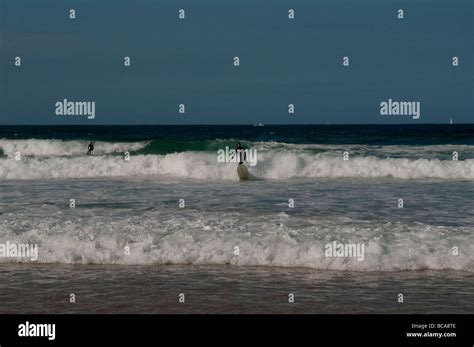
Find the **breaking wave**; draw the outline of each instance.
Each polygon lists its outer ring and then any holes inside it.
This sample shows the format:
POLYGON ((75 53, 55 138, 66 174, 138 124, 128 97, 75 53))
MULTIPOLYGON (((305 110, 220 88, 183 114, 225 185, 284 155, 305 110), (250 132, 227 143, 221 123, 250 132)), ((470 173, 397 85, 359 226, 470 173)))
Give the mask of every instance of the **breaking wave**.
MULTIPOLYGON (((284 213, 268 215, 245 216, 245 223, 239 213, 214 214, 210 212, 196 211, 181 216, 152 213, 145 216, 107 219, 87 218, 59 221, 53 217, 31 220, 25 232, 18 232, 21 227, 11 222, 0 225, 0 238, 15 243, 38 243, 38 263, 122 264, 126 265, 141 264, 147 265, 158 264, 229 264, 249 266, 303 267, 326 270, 383 271, 418 270, 424 269, 474 271, 474 243, 472 229, 433 226, 419 223, 372 222, 352 224, 336 219, 307 218, 301 226, 292 225, 288 215, 284 213), (326 246, 334 241, 341 243, 364 243, 364 258, 357 258, 329 257, 325 255, 326 246), (458 255, 452 255, 453 246, 458 247, 458 255), (235 246, 239 246, 239 254, 235 255, 235 246)), ((30 261, 21 258, 0 258, 0 262, 19 262, 30 261)))
MULTIPOLYGON (((196 142, 189 144, 173 142, 164 147, 164 141, 132 142, 127 143, 103 142, 95 142, 94 156, 85 156, 85 150, 89 141, 33 140, 0 140, 0 147, 4 155, 0 160, 0 179, 36 179, 71 178, 166 176, 201 179, 236 180, 235 163, 218 163, 217 158, 217 149, 223 149, 227 144, 232 144, 231 140, 219 140, 196 142), (123 154, 128 151, 131 155, 129 162, 124 159, 123 154), (21 152, 21 160, 15 160, 15 152, 21 152)), ((253 177, 264 179, 283 180, 298 178, 341 178, 345 177, 366 178, 392 177, 402 179, 413 179, 430 178, 468 180, 474 179, 474 159, 451 160, 452 151, 459 151, 461 158, 469 158, 474 151, 474 146, 463 145, 457 146, 451 145, 415 147, 411 146, 321 145, 299 145, 271 142, 257 142, 243 145, 258 150, 257 165, 248 168, 253 177), (348 161, 342 160, 342 152, 347 150, 350 156, 348 161)))

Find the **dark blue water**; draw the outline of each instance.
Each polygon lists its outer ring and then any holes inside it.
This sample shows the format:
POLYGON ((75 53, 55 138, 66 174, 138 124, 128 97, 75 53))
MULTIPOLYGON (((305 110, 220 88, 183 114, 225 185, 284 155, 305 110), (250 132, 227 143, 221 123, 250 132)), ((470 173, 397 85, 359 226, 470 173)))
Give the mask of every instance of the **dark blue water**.
POLYGON ((150 125, 142 126, 4 126, 0 128, 0 138, 9 139, 50 139, 73 140, 91 140, 116 142, 125 141, 167 140, 171 142, 180 143, 221 139, 233 139, 241 141, 270 141, 300 144, 356 144, 379 145, 409 145, 474 144, 474 124, 455 124, 451 125, 272 125, 260 127, 249 125, 200 125, 180 126, 150 125))

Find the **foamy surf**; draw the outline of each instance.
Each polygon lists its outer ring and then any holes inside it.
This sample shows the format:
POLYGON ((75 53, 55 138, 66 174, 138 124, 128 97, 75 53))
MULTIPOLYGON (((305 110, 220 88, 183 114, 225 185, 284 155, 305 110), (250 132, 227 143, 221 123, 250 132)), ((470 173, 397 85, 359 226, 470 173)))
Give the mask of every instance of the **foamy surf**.
MULTIPOLYGON (((216 265, 229 264, 247 266, 301 267, 324 270, 381 271, 420 270, 445 270, 474 271, 474 240, 472 231, 465 228, 434 227, 429 225, 396 223, 355 223, 348 225, 346 220, 332 220, 306 218, 304 226, 296 227, 290 223, 289 216, 285 214, 249 217, 244 217, 237 213, 227 213, 223 215, 201 212, 195 214, 190 212, 182 216, 158 217, 152 213, 146 216, 109 220, 92 218, 73 221, 42 218, 31 222, 29 230, 21 233, 15 232, 15 225, 0 225, 1 237, 17 243, 38 243, 38 263, 153 265, 175 264, 216 265), (325 246, 335 241, 365 243, 364 259, 329 257, 325 256, 325 246), (458 255, 452 256, 452 249, 455 245, 459 248, 458 255), (235 246, 239 246, 239 255, 235 254, 235 246)), ((23 262, 28 260, 1 258, 0 262, 23 262)))
MULTIPOLYGON (((83 156, 87 154, 87 147, 90 141, 84 140, 75 140, 67 141, 51 139, 50 140, 36 139, 20 140, 0 139, 0 148, 5 156, 12 158, 19 152, 22 156, 39 157, 70 156, 83 156)), ((146 147, 149 142, 114 142, 94 141, 95 147, 95 154, 100 155, 118 153, 122 153, 126 151, 137 151, 146 147)))
MULTIPOLYGON (((18 161, 11 158, 0 159, 0 178, 9 180, 20 179, 86 178, 103 177, 126 177, 167 176, 200 179, 237 180, 235 163, 217 163, 217 155, 205 152, 184 152, 164 155, 132 155, 129 161, 124 160, 123 156, 117 155, 62 157, 25 157, 18 161)), ((297 153, 289 151, 274 151, 259 153, 257 165, 248 169, 254 177, 263 179, 282 180, 301 178, 379 178, 418 179, 429 178, 465 180, 474 180, 474 159, 459 161, 431 159, 384 158, 372 157, 353 157, 346 161, 342 160, 342 155, 297 153)))

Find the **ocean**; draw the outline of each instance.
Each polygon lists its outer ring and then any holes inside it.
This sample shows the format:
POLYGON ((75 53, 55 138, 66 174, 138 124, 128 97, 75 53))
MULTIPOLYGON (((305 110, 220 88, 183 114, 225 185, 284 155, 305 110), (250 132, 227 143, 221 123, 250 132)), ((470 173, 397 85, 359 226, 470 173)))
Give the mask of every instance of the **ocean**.
POLYGON ((204 126, 3 126, 0 130, 0 244, 34 244, 38 246, 38 258, 0 256, 0 313, 340 313, 474 313, 474 125, 329 125, 204 126), (249 181, 239 181, 235 162, 218 162, 218 151, 235 147, 237 142, 257 153, 256 166, 248 166, 251 177, 249 181), (362 254, 327 255, 331 245, 363 245, 362 254), (92 140, 95 148, 92 156, 86 156, 87 146, 92 140), (76 303, 70 303, 70 293, 76 294, 76 303), (185 294, 185 303, 179 301, 179 294, 185 294))

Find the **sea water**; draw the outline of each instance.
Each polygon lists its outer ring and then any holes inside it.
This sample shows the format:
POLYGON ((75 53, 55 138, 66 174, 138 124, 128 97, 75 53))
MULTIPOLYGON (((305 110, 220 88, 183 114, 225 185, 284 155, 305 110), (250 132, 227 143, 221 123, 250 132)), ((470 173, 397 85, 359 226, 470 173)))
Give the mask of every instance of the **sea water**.
MULTIPOLYGON (((445 312, 465 312, 474 301, 467 288, 472 288, 474 267, 474 129, 473 125, 405 126, 302 126, 72 127, 4 127, 0 132, 0 243, 38 244, 38 260, 16 257, 0 258, 4 280, 0 285, 0 293, 10 299, 2 311, 13 312, 23 300, 17 289, 32 285, 32 275, 44 279, 52 288, 43 292, 27 293, 41 300, 30 311, 43 311, 48 300, 60 297, 72 283, 96 283, 81 294, 92 297, 106 281, 111 295, 106 312, 136 312, 127 302, 140 301, 136 282, 164 280, 157 287, 165 297, 174 298, 182 287, 193 291, 208 278, 223 278, 200 291, 191 312, 264 312, 248 302, 259 303, 269 312, 290 312, 265 295, 273 284, 284 302, 289 292, 297 291, 310 302, 319 302, 310 312, 398 312, 399 308, 389 308, 386 303, 404 288, 419 293, 418 301, 429 313, 442 306, 445 312), (257 166, 248 168, 253 178, 246 182, 239 182, 235 163, 217 162, 217 151, 238 142, 259 152, 257 166), (327 257, 326 249, 335 242, 342 244, 364 244, 364 257, 327 257), (240 285, 241 295, 232 294, 230 280, 240 285), (353 302, 356 291, 367 301, 363 306, 353 302), (423 301, 427 286, 438 294, 423 301), (95 144, 94 156, 86 156, 89 141, 95 144), (220 304, 201 298, 212 293, 220 304), (335 302, 329 303, 331 289, 335 302), (114 292, 122 294, 119 299, 112 296, 114 292)), ((180 312, 171 299, 161 306, 138 305, 145 312, 180 312)), ((80 312, 93 312, 100 301, 90 299, 80 312)), ((141 288, 148 295, 159 295, 144 284, 141 288)), ((66 312, 72 308, 58 305, 56 312, 66 312)))

